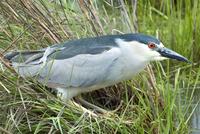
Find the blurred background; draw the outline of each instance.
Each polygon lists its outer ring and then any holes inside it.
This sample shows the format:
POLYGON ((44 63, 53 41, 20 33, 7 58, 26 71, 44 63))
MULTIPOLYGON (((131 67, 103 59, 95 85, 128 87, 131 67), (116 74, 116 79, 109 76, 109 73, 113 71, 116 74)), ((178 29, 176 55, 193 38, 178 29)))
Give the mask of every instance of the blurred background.
POLYGON ((199 78, 200 72, 199 63, 200 55, 200 0, 97 0, 0 0, 0 53, 4 54, 10 51, 19 50, 31 50, 40 49, 54 44, 61 43, 68 40, 89 37, 112 34, 134 33, 139 32, 158 37, 166 46, 186 57, 193 63, 191 64, 182 63, 175 61, 169 61, 155 62, 148 66, 146 70, 141 73, 130 81, 124 82, 109 88, 106 90, 96 91, 82 95, 82 97, 90 102, 107 110, 112 111, 112 115, 100 115, 96 118, 87 115, 80 110, 73 106, 67 106, 47 88, 32 80, 25 80, 20 78, 8 68, 1 64, 0 65, 0 133, 10 134, 13 133, 32 133, 36 134, 41 133, 142 133, 151 133, 155 134, 164 133, 184 133, 200 133, 200 107, 199 103, 200 93, 200 82, 199 78))

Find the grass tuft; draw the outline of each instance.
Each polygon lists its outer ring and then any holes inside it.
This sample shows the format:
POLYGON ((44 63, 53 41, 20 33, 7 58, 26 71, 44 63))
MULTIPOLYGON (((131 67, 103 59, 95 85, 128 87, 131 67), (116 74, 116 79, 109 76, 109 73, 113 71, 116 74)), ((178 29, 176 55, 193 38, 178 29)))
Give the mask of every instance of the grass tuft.
POLYGON ((31 50, 43 48, 49 45, 62 42, 69 39, 74 39, 84 37, 134 32, 140 32, 152 35, 158 36, 166 46, 176 51, 189 58, 194 63, 190 65, 173 61, 168 61, 153 63, 147 67, 147 69, 141 73, 132 80, 104 89, 81 95, 87 100, 98 106, 111 111, 112 114, 106 115, 100 115, 97 117, 90 116, 73 105, 65 104, 45 87, 33 81, 24 80, 2 65, 0 65, 0 133, 10 134, 11 133, 62 133, 60 134, 70 133, 152 133, 156 134, 161 133, 188 133, 192 131, 190 127, 190 121, 196 108, 198 107, 199 101, 193 106, 195 100, 195 96, 200 83, 199 78, 200 72, 199 68, 200 48, 198 43, 200 39, 200 4, 198 0, 194 1, 190 1, 152 0, 138 0, 129 1, 125 0, 111 1, 107 0, 101 1, 86 1, 82 0, 78 1, 66 0, 53 1, 41 0, 0 0, 0 52, 3 54, 11 50, 31 50))

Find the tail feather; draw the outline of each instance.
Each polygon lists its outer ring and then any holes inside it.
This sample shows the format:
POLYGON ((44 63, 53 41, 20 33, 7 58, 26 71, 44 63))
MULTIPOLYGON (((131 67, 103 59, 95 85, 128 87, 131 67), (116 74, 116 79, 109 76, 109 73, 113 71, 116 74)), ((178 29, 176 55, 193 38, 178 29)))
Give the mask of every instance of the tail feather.
POLYGON ((31 77, 37 74, 38 70, 40 69, 40 65, 33 66, 29 66, 29 64, 27 63, 39 60, 43 55, 45 50, 40 50, 36 51, 17 51, 9 52, 4 55, 3 56, 2 58, 5 62, 5 60, 8 61, 3 64, 10 68, 20 75, 20 76, 25 77, 31 77), (9 62, 9 67, 7 64, 7 62, 9 62))
POLYGON ((30 61, 30 59, 33 61, 38 59, 42 57, 44 52, 44 50, 38 50, 36 51, 19 51, 9 52, 4 55, 4 58, 10 61, 11 62, 23 63, 27 61, 27 60, 30 61), (36 55, 38 56, 35 56, 36 55))
POLYGON ((65 48, 48 47, 46 48, 41 50, 29 51, 20 51, 10 52, 4 55, 3 58, 9 61, 16 72, 23 77, 31 77, 35 76, 40 72, 42 67, 47 67, 42 65, 46 65, 46 63, 48 60, 48 56, 54 53, 63 49, 65 48), (42 64, 43 63, 45 64, 42 64))
POLYGON ((5 59, 10 60, 15 56, 18 55, 18 52, 8 52, 10 53, 6 53, 4 56, 5 59))
MULTIPOLYGON (((16 73, 16 72, 13 68, 11 63, 10 60, 6 59, 6 58, 0 51, 0 65, 2 63, 4 65, 8 68, 11 72, 16 73)), ((7 58, 9 58, 8 56, 7 58)))

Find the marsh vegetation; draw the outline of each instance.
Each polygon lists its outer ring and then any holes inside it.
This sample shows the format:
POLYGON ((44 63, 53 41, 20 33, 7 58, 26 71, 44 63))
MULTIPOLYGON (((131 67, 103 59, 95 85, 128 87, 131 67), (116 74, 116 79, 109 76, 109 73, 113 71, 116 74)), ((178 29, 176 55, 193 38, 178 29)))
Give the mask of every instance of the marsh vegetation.
POLYGON ((33 81, 22 79, 8 68, 3 65, 0 66, 0 133, 10 134, 11 133, 33 133, 35 134, 44 133, 136 133, 170 134, 174 133, 183 134, 195 131, 191 124, 191 119, 199 103, 198 96, 200 82, 199 78, 200 72, 199 64, 200 54, 200 0, 194 0, 116 0, 23 0, 0 0, 0 41, 1 55, 12 50, 33 50, 42 48, 71 39, 111 34, 117 34, 134 32, 138 32, 156 36, 168 47, 180 53, 192 61, 192 64, 188 64, 170 60, 159 62, 155 62, 148 66, 145 71, 136 76, 131 81, 127 81, 106 89, 96 91, 81 95, 88 101, 107 110, 113 110, 112 114, 95 117, 90 116, 72 105, 67 106, 47 88, 33 81))

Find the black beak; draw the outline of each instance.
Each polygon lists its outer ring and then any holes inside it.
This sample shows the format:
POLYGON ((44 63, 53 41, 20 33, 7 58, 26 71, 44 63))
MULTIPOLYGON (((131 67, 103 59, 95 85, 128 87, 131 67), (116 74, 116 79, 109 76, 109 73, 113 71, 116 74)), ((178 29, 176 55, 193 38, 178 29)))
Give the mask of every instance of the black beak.
POLYGON ((174 51, 171 50, 167 48, 162 48, 158 50, 159 53, 164 57, 165 57, 178 60, 179 61, 188 62, 186 63, 191 63, 188 59, 183 56, 179 54, 174 51))

